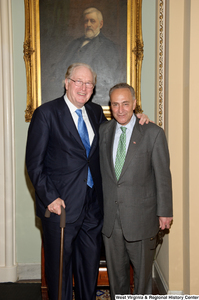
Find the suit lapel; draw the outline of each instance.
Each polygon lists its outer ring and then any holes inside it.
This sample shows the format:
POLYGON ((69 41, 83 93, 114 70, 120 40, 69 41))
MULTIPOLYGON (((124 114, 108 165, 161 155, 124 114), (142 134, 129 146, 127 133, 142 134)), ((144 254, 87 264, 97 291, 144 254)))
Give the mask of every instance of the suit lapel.
MULTIPOLYGON (((128 168, 129 165, 131 161, 134 157, 140 144, 143 135, 141 129, 140 131, 139 121, 137 117, 136 116, 136 121, 132 134, 129 144, 128 150, 126 156, 125 162, 120 176, 121 179, 123 175, 128 168)), ((106 150, 107 158, 109 165, 110 170, 113 178, 117 181, 116 175, 115 174, 115 170, 113 162, 113 146, 115 134, 116 126, 116 122, 113 118, 113 120, 109 122, 109 127, 108 125, 105 132, 106 150)))
POLYGON ((113 147, 114 139, 115 135, 116 125, 117 124, 115 120, 113 118, 113 120, 109 122, 109 126, 107 126, 105 134, 106 148, 105 150, 107 155, 107 159, 108 161, 110 170, 113 178, 117 181, 115 173, 115 170, 113 162, 113 147))
POLYGON ((92 110, 87 104, 86 106, 85 106, 88 117, 91 125, 94 132, 94 136, 90 151, 89 156, 91 156, 94 151, 95 150, 98 143, 98 138, 99 134, 96 127, 96 122, 94 116, 94 114, 92 110))
POLYGON ((62 97, 60 102, 60 106, 58 108, 58 113, 60 117, 61 121, 67 130, 70 132, 80 145, 81 146, 84 148, 83 144, 79 135, 78 131, 76 127, 69 109, 66 103, 65 102, 64 97, 62 97))
MULTIPOLYGON (((99 52, 99 50, 101 46, 102 42, 100 36, 101 38, 100 33, 99 35, 91 40, 90 41, 90 42, 83 47, 81 48, 81 52, 85 53, 84 54, 84 55, 88 55, 86 50, 89 48, 92 49, 92 57, 96 57, 98 52, 99 52)), ((88 56, 87 59, 88 61, 88 56)))
POLYGON ((135 154, 136 153, 142 139, 143 135, 140 129, 139 122, 138 118, 136 116, 136 121, 132 134, 129 144, 128 150, 126 156, 125 162, 121 173, 120 178, 121 178, 129 166, 130 163, 133 158, 134 158, 135 154))

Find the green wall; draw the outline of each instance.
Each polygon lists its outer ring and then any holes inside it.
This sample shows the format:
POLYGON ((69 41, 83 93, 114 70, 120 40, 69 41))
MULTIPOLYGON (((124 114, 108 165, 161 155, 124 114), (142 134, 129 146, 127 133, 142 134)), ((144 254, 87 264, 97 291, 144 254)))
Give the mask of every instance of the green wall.
POLYGON ((141 96, 142 108, 145 114, 147 114, 151 120, 155 121, 155 106, 156 88, 155 84, 156 80, 156 0, 143 0, 142 11, 142 25, 143 31, 144 51, 144 55, 142 67, 141 84, 141 96))
POLYGON ((34 212, 34 203, 28 188, 25 173, 25 152, 27 132, 29 124, 25 122, 25 118, 24 118, 26 106, 26 81, 25 64, 23 58, 23 46, 25 30, 24 0, 12 0, 13 43, 14 83, 14 93, 15 115, 15 140, 16 172, 16 255, 16 259, 17 263, 33 263, 40 262, 40 231, 37 229, 34 212))

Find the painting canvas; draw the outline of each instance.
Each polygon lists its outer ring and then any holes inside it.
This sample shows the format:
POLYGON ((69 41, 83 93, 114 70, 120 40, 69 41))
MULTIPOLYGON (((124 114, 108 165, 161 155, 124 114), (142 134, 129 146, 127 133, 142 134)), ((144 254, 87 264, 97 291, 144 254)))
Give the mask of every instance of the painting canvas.
POLYGON ((127 62, 127 1, 121 0, 99 0, 95 1, 89 0, 39 0, 40 24, 40 42, 41 64, 41 102, 43 103, 61 96, 64 92, 64 80, 66 71, 69 65, 75 62, 80 62, 89 64, 97 74, 97 82, 92 99, 92 101, 106 107, 109 102, 109 89, 115 84, 119 82, 126 82, 127 62), (85 41, 86 29, 93 18, 85 19, 89 14, 83 15, 84 10, 92 7, 96 8, 101 12, 103 19, 99 34, 88 41, 85 41))

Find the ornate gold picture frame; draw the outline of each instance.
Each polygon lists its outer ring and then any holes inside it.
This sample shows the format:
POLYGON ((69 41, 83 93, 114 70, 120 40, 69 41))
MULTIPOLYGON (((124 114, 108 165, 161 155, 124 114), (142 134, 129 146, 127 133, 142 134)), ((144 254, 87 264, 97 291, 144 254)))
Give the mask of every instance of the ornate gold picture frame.
MULTIPOLYGON (((35 109, 41 104, 41 66, 40 43, 40 23, 39 0, 24 0, 25 8, 25 29, 24 52, 24 58, 26 67, 27 87, 27 104, 25 112, 25 121, 29 122, 35 109)), ((142 0, 127 0, 127 64, 126 77, 127 82, 135 88, 137 103, 137 112, 142 112, 141 99, 141 71, 143 56, 142 23, 142 0)), ((102 106, 105 114, 108 119, 111 116, 109 106, 102 106)))

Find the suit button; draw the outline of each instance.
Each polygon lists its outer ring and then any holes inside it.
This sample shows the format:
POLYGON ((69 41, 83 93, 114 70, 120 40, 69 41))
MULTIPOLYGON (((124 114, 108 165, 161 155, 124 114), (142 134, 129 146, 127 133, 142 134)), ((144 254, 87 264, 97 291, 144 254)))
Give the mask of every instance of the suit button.
POLYGON ((116 204, 119 202, 115 201, 116 204))
POLYGON ((116 185, 119 187, 120 187, 120 184, 116 185))
POLYGON ((84 182, 87 182, 87 179, 85 177, 84 182))

